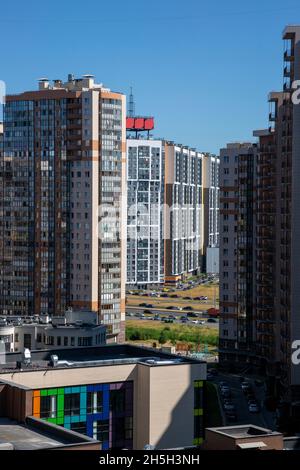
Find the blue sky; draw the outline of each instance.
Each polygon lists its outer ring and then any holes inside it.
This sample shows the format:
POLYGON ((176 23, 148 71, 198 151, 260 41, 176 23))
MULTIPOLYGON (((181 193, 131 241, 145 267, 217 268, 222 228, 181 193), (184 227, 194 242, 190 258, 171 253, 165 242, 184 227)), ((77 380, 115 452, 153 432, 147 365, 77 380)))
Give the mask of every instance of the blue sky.
POLYGON ((127 93, 133 85, 137 113, 156 116, 156 135, 206 151, 216 152, 229 141, 252 139, 252 130, 266 126, 268 109, 267 98, 268 91, 282 88, 282 57, 283 47, 281 36, 284 25, 300 23, 300 2, 296 0, 255 0, 244 2, 237 0, 217 0, 213 1, 193 0, 120 0, 52 1, 47 3, 34 0, 29 2, 17 0, 13 2, 2 2, 0 16, 1 45, 0 80, 6 81, 8 93, 36 88, 37 78, 46 76, 50 79, 65 78, 69 72, 79 76, 88 73, 94 73, 98 81, 113 89, 127 93))

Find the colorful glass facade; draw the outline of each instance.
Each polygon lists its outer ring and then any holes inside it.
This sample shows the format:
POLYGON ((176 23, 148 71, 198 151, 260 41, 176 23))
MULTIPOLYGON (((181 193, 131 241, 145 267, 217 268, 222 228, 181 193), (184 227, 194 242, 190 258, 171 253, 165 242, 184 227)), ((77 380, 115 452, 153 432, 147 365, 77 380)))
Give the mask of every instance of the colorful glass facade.
POLYGON ((131 449, 133 444, 133 382, 128 381, 108 384, 96 384, 88 385, 35 390, 33 392, 33 416, 64 427, 87 435, 101 441, 101 449, 117 448, 121 447, 131 449))

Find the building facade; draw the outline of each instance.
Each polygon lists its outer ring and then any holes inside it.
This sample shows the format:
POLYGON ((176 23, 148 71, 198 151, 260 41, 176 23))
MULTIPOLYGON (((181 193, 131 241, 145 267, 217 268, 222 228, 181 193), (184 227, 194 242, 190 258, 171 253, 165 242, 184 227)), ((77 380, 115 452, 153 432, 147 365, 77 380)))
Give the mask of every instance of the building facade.
POLYGON ((203 419, 205 410, 203 399, 203 388, 206 377, 206 363, 151 350, 125 345, 112 345, 94 348, 32 352, 30 364, 22 370, 15 369, 16 362, 22 358, 19 354, 7 354, 5 364, 0 364, 0 415, 22 422, 31 416, 89 436, 99 441, 101 449, 117 448, 142 449, 147 445, 160 449, 197 445, 202 443, 204 435, 203 419))
POLYGON ((208 154, 204 154, 203 161, 203 210, 204 208, 203 221, 203 271, 212 274, 218 274, 219 270, 219 205, 220 193, 219 182, 220 160, 218 156, 208 154))
POLYGON ((137 286, 141 288, 157 284, 163 283, 164 279, 163 212, 161 209, 164 203, 164 145, 161 140, 143 139, 127 139, 127 246, 127 284, 137 286))
POLYGON ((107 333, 112 340, 124 338, 125 282, 125 235, 121 236, 122 225, 117 221, 117 236, 109 236, 110 219, 107 214, 114 210, 117 216, 121 210, 121 195, 126 186, 125 169, 125 95, 114 93, 95 82, 91 75, 76 80, 71 74, 65 84, 56 79, 52 85, 46 78, 39 81, 39 91, 27 92, 7 97, 4 109, 4 149, 1 159, 1 181, 3 196, 0 202, 2 214, 0 238, 2 242, 0 285, 1 299, 0 309, 2 315, 60 315, 70 306, 94 311, 99 321, 107 325, 107 333), (102 217, 99 224, 99 206, 102 217))
MULTIPOLYGON (((191 275, 201 272, 203 255, 204 220, 202 170, 203 154, 191 148, 162 140, 145 139, 141 137, 136 139, 127 138, 127 209, 128 213, 127 228, 127 284, 141 288, 145 288, 158 284, 179 282, 191 275)), ((217 210, 206 213, 212 215, 210 220, 214 227, 214 236, 217 222, 217 210)), ((215 179, 215 172, 210 180, 215 179)))
POLYGON ((81 311, 75 311, 68 309, 63 316, 54 316, 51 321, 48 317, 31 317, 19 318, 11 316, 0 319, 0 353, 15 352, 22 352, 26 349, 33 350, 66 348, 83 347, 102 345, 106 345, 106 326, 97 324, 94 312, 81 311))
POLYGON ((225 158, 241 160, 241 150, 236 157, 226 149, 221 151, 221 236, 220 268, 223 272, 220 277, 221 320, 220 325, 220 361, 224 364, 230 362, 251 363, 267 376, 269 395, 276 398, 280 411, 280 422, 285 429, 299 429, 300 417, 300 375, 298 362, 293 354, 297 350, 300 333, 300 323, 299 318, 300 298, 298 283, 300 278, 299 255, 300 220, 299 215, 300 193, 298 181, 300 170, 299 156, 300 152, 300 142, 299 138, 300 118, 299 95, 296 82, 300 79, 300 26, 287 26, 283 32, 284 50, 283 91, 269 93, 270 108, 268 129, 255 131, 254 135, 258 140, 256 155, 249 157, 253 164, 249 162, 244 180, 246 185, 246 201, 248 226, 239 222, 242 209, 239 201, 233 199, 235 191, 239 196, 245 187, 239 179, 233 177, 231 167, 225 162, 225 158), (246 342, 239 341, 240 331, 238 318, 241 312, 239 290, 246 303, 246 330, 246 342), (238 269, 241 264, 239 259, 241 248, 247 255, 243 262, 245 273, 238 269), (231 223, 226 227, 226 218, 231 218, 231 223), (251 181, 251 174, 255 176, 255 185, 251 181), (249 238, 244 238, 245 230, 249 233, 249 238), (239 239, 234 232, 242 233, 239 239), (225 227, 229 230, 228 235, 224 233, 225 227))
POLYGON ((193 274, 201 273, 203 250, 203 206, 202 183, 202 170, 203 154, 191 148, 175 144, 172 142, 165 142, 165 195, 164 218, 164 260, 165 282, 173 284, 182 280, 193 274))
POLYGON ((253 343, 254 308, 253 303, 254 277, 254 255, 255 251, 254 240, 255 221, 254 216, 254 198, 256 175, 256 158, 257 150, 256 145, 249 143, 232 143, 220 151, 220 271, 219 275, 220 283, 220 293, 219 356, 221 364, 232 363, 240 364, 248 361, 250 355, 254 354, 253 343))

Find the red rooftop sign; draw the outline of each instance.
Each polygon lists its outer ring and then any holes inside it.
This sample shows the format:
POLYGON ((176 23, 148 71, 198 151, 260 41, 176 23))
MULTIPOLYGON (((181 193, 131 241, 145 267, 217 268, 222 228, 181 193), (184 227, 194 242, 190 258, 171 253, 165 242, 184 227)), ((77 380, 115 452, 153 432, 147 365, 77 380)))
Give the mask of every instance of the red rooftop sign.
POLYGON ((126 120, 126 130, 143 131, 149 131, 154 129, 154 118, 152 117, 127 117, 126 120))

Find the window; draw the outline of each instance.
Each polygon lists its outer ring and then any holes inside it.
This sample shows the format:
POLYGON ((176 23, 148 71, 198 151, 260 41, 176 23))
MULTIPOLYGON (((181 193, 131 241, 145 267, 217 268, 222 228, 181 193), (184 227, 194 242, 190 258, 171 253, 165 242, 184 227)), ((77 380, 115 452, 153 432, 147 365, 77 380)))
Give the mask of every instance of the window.
POLYGON ((75 338, 73 337, 71 337, 71 346, 75 346, 75 338))
POLYGON ((66 416, 70 416, 79 415, 80 413, 80 393, 75 393, 71 394, 65 394, 64 410, 66 416))
POLYGON ((68 346, 68 337, 64 337, 64 346, 68 346))
POLYGON ((86 423, 87 422, 79 422, 77 423, 71 423, 71 430, 82 434, 87 434, 86 423))
POLYGON ((57 346, 61 346, 61 338, 59 335, 57 338, 57 346))
POLYGON ((119 390, 112 390, 110 393, 110 409, 112 412, 119 413, 123 412, 125 408, 125 392, 124 388, 119 390))
POLYGON ((94 421, 93 424, 93 438, 99 440, 100 442, 104 442, 109 440, 109 420, 104 420, 102 421, 94 421))
POLYGON ((55 418, 56 416, 56 396, 51 395, 53 396, 41 396, 40 401, 40 417, 43 418, 55 418))
POLYGON ((92 413, 101 413, 103 410, 103 394, 100 390, 95 392, 88 392, 87 395, 87 413, 91 414, 92 413))
POLYGON ((26 348, 31 349, 31 334, 24 334, 24 348, 26 348))
POLYGON ((15 336, 15 342, 19 342, 19 333, 16 333, 15 336))

